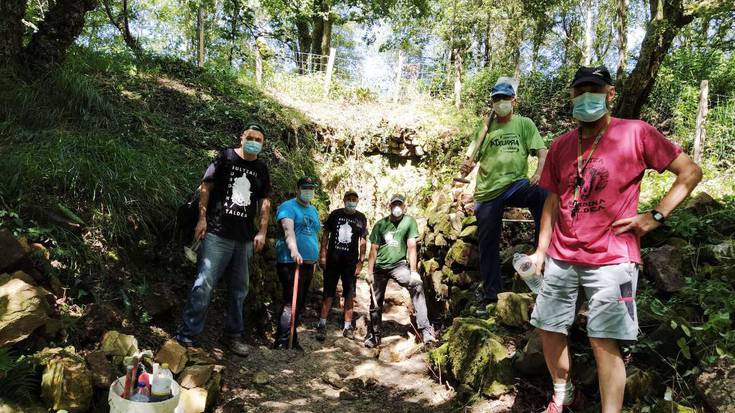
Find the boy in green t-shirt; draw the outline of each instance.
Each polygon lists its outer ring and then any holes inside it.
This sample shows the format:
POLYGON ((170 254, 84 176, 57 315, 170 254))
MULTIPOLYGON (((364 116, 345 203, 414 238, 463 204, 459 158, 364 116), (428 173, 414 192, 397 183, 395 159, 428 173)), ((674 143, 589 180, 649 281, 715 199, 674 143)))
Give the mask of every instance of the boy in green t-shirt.
POLYGON ((477 161, 479 166, 474 197, 476 203, 475 212, 478 224, 480 263, 480 271, 483 282, 483 300, 485 304, 496 302, 498 293, 503 291, 499 250, 503 211, 505 207, 525 207, 529 209, 534 218, 537 239, 542 209, 547 194, 545 190, 537 186, 547 153, 544 143, 532 119, 513 114, 515 91, 511 84, 500 81, 492 88, 491 95, 493 108, 496 115, 474 160, 470 158, 484 125, 478 128, 472 143, 468 149, 468 156, 461 170, 466 176, 477 161), (530 180, 526 177, 528 170, 528 157, 530 153, 539 157, 538 168, 530 180))
POLYGON ((419 329, 422 333, 424 343, 435 342, 434 331, 429 321, 422 279, 417 271, 417 247, 418 229, 416 221, 413 217, 404 215, 405 209, 405 196, 396 194, 391 197, 390 204, 391 214, 377 222, 374 226, 370 235, 371 248, 368 261, 367 282, 374 287, 375 300, 377 308, 371 300, 369 333, 365 343, 366 347, 371 348, 380 345, 381 332, 380 332, 383 302, 388 281, 392 279, 405 288, 409 290, 416 313, 416 321, 419 329))

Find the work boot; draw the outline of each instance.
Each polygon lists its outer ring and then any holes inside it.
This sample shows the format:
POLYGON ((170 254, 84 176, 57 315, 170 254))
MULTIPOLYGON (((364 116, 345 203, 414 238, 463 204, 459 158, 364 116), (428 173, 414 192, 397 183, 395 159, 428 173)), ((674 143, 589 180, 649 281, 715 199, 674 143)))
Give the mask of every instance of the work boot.
POLYGON ((316 339, 320 342, 324 342, 326 337, 327 329, 326 325, 324 325, 318 324, 317 326, 316 339))
POLYGON ((365 339, 364 346, 367 348, 374 348, 380 345, 380 336, 376 334, 372 333, 365 339))
POLYGON ((193 340, 185 336, 179 334, 175 334, 174 339, 182 346, 186 348, 195 347, 196 347, 196 342, 193 340))
POLYGON ((427 327, 422 330, 422 334, 423 344, 427 346, 431 346, 437 342, 437 340, 434 335, 434 331, 432 327, 427 327))
POLYGON ((355 338, 355 334, 354 327, 350 326, 351 327, 344 328, 342 331, 343 338, 344 337, 352 340, 353 339, 355 338))
POLYGON ((246 357, 250 354, 250 349, 248 345, 244 342, 242 338, 238 336, 228 337, 224 339, 224 343, 229 350, 234 354, 242 357, 246 357))

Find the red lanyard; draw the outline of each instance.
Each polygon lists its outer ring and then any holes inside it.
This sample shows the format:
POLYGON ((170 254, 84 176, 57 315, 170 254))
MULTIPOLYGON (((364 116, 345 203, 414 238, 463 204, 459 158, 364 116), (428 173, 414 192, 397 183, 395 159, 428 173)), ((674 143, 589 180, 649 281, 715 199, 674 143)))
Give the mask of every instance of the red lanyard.
POLYGON ((575 217, 579 208, 579 203, 578 199, 581 189, 584 185, 583 173, 590 161, 601 139, 606 132, 609 125, 609 122, 597 135, 586 160, 583 163, 582 140, 582 132, 580 127, 578 130, 578 144, 577 169, 577 173, 574 184, 574 193, 573 204, 571 213, 572 217, 575 217))

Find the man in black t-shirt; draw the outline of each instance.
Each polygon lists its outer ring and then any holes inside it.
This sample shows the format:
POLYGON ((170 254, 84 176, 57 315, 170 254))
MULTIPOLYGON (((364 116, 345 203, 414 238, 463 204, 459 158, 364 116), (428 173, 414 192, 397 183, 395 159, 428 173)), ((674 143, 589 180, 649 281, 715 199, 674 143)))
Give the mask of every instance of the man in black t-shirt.
POLYGON ((325 224, 320 249, 320 264, 324 270, 324 280, 323 297, 320 321, 317 327, 317 337, 318 341, 324 341, 326 334, 326 320, 334 298, 338 281, 342 279, 342 284, 344 303, 344 318, 343 337, 354 338, 354 329, 352 325, 353 306, 357 275, 361 272, 366 250, 367 222, 365 215, 356 210, 358 199, 358 194, 351 190, 346 192, 343 199, 345 207, 332 211, 325 224))
POLYGON ((202 241, 198 253, 198 266, 196 279, 191 290, 176 337, 177 341, 185 346, 193 346, 195 338, 203 331, 207 311, 213 289, 222 274, 226 271, 229 283, 229 295, 225 328, 225 343, 233 353, 243 356, 247 355, 249 349, 242 339, 244 329, 243 304, 249 288, 249 263, 254 251, 259 253, 265 244, 270 207, 269 198, 271 187, 267 166, 258 157, 264 141, 263 129, 258 124, 251 124, 242 134, 240 147, 223 151, 207 168, 200 187, 199 219, 195 229, 195 238, 202 241), (259 224, 255 226, 255 218, 259 212, 259 224))

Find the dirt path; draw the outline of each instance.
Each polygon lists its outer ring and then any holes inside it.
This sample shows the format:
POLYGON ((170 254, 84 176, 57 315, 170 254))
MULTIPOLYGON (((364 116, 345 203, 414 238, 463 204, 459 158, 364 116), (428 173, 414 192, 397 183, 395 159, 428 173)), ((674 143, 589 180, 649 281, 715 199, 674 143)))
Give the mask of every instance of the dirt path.
POLYGON ((315 340, 316 310, 307 308, 299 336, 304 353, 294 350, 273 350, 265 343, 255 348, 249 357, 242 358, 223 352, 216 344, 211 347, 215 357, 226 366, 225 381, 216 412, 327 412, 331 411, 356 412, 392 412, 449 411, 454 394, 452 390, 433 379, 427 363, 427 354, 422 345, 415 342, 413 328, 410 324, 410 311, 406 305, 410 300, 407 292, 391 282, 388 289, 384 319, 386 335, 379 350, 365 349, 361 343, 366 331, 366 317, 369 300, 369 289, 366 282, 359 280, 357 290, 357 336, 355 340, 343 338, 337 322, 341 320, 341 311, 330 314, 328 338, 322 343, 315 340))

